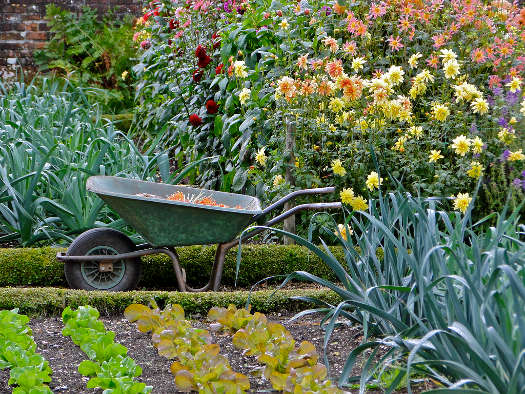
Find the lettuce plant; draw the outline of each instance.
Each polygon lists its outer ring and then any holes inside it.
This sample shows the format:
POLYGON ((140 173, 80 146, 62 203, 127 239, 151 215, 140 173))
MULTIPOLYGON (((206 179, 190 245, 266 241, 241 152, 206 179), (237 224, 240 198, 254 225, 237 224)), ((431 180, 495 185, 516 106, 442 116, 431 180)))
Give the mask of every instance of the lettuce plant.
POLYGON ((40 354, 36 353, 36 345, 33 339, 31 330, 27 325, 29 319, 27 316, 18 314, 17 309, 9 311, 7 310, 0 311, 0 369, 10 368, 10 377, 8 383, 10 385, 15 385, 12 392, 16 394, 42 393, 53 393, 46 383, 51 381, 51 376, 52 371, 47 361, 40 354))
POLYGON ((142 374, 142 369, 127 354, 127 347, 114 342, 115 332, 105 330, 103 323, 99 320, 99 313, 96 309, 89 306, 80 306, 76 311, 68 307, 62 312, 62 318, 65 326, 62 332, 66 336, 70 336, 73 342, 78 345, 89 358, 80 363, 78 370, 82 375, 91 377, 87 384, 87 388, 104 388, 104 394, 134 394, 151 393, 152 387, 134 379, 142 374))
POLYGON ((238 309, 233 305, 229 305, 228 308, 215 307, 210 310, 208 316, 209 320, 216 322, 218 328, 222 328, 233 334, 232 340, 235 347, 243 350, 245 354, 255 356, 260 363, 265 365, 252 371, 260 373, 271 382, 273 389, 282 391, 286 393, 308 392, 325 393, 339 393, 340 391, 327 377, 328 373, 327 368, 322 364, 318 363, 319 356, 313 344, 307 341, 303 341, 297 346, 290 332, 280 324, 268 321, 265 315, 257 312, 251 315, 248 309, 238 309))
POLYGON ((170 368, 174 376, 174 382, 178 389, 185 391, 197 391, 201 393, 217 392, 228 393, 242 393, 250 388, 249 379, 244 375, 233 371, 226 357, 219 354, 220 349, 219 345, 211 343, 211 335, 207 330, 193 328, 190 322, 184 319, 184 309, 179 304, 167 306, 162 312, 153 301, 153 309, 139 304, 133 304, 127 307, 124 313, 128 320, 137 324, 137 328, 142 332, 152 332, 152 342, 158 350, 159 354, 169 359, 175 359, 170 368))

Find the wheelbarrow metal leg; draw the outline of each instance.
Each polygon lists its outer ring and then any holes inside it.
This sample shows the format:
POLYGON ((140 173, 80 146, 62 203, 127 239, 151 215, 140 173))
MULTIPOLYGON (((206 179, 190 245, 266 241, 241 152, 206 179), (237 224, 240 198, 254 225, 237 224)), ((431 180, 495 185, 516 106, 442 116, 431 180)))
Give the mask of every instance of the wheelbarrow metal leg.
POLYGON ((228 244, 218 244, 215 255, 215 259, 211 274, 210 281, 211 289, 214 291, 218 291, 221 282, 225 259, 227 251, 231 248, 228 244))
POLYGON ((186 285, 184 276, 181 267, 180 267, 178 255, 174 248, 165 248, 164 247, 163 252, 169 256, 172 262, 177 282, 178 287, 180 292, 186 291, 186 285))
POLYGON ((209 281, 204 287, 198 288, 192 288, 186 284, 186 291, 195 292, 202 292, 210 290, 218 291, 221 282, 225 259, 227 251, 235 244, 230 245, 230 243, 226 244, 219 244, 216 249, 215 258, 210 277, 209 281))

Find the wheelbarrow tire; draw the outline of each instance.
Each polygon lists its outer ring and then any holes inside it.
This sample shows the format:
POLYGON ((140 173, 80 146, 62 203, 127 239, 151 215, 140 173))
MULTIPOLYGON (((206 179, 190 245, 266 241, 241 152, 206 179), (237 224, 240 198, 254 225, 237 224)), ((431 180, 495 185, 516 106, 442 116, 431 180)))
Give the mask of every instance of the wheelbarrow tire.
MULTIPOLYGON (((98 272, 98 263, 95 261, 81 262, 65 262, 64 267, 65 277, 70 287, 75 289, 92 290, 123 291, 134 289, 137 285, 141 275, 141 265, 140 258, 120 260, 113 263, 113 271, 108 273, 102 273, 98 272)), ((67 251, 67 255, 76 256, 82 256, 90 254, 108 254, 106 255, 125 253, 131 252, 135 250, 135 245, 127 236, 116 230, 107 228, 95 228, 87 231, 78 236, 69 247, 67 251)))

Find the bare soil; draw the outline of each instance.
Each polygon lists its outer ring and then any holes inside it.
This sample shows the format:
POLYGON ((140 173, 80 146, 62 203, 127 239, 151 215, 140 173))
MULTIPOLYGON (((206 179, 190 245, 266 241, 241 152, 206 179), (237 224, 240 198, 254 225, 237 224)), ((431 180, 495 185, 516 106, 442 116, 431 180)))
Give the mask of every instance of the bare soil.
MULTIPOLYGON (((33 318, 29 324, 32 329, 38 352, 48 360, 53 372, 50 388, 57 393, 101 393, 101 390, 85 389, 88 379, 78 373, 77 366, 87 357, 68 337, 64 337, 61 333, 63 325, 59 317, 33 318)), ((178 393, 174 384, 172 375, 169 369, 171 361, 158 355, 151 342, 150 335, 139 332, 135 326, 122 317, 101 317, 107 329, 116 332, 115 340, 128 348, 128 353, 143 370, 140 380, 153 387, 153 393, 164 394, 178 393)), ((331 376, 337 381, 349 352, 360 343, 362 333, 359 327, 336 327, 327 350, 331 376)), ((250 376, 251 392, 267 392, 272 388, 268 381, 250 375, 250 371, 259 365, 255 358, 242 355, 241 351, 232 346, 231 335, 219 332, 212 332, 214 342, 220 345, 222 354, 227 356, 233 369, 250 376)), ((306 339, 314 344, 320 354, 322 354, 324 334, 319 325, 319 321, 314 319, 302 319, 288 324, 286 317, 275 315, 268 318, 284 325, 292 334, 297 343, 306 339)), ((9 370, 0 371, 0 393, 9 393, 12 389, 7 384, 9 377, 9 370)), ((195 327, 208 328, 208 323, 203 318, 191 321, 195 327)))

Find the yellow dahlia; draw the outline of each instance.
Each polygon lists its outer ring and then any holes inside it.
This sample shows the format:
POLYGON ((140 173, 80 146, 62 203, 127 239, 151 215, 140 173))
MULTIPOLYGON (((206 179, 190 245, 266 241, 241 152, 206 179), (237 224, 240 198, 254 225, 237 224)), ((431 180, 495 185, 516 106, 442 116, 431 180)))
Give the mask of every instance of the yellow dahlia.
POLYGON ((350 204, 353 209, 357 211, 364 211, 368 209, 368 205, 366 200, 361 196, 357 196, 350 201, 350 204))
POLYGON ((351 204, 354 198, 354 193, 352 189, 353 188, 344 188, 340 193, 340 197, 343 204, 351 204))
POLYGON ((354 71, 357 72, 363 68, 366 61, 365 60, 363 57, 357 57, 353 59, 352 64, 351 66, 354 71))
POLYGON ((256 155, 256 160, 261 166, 265 166, 267 160, 267 156, 265 154, 265 147, 263 147, 259 149, 256 155))
POLYGON ((480 97, 478 97, 472 101, 471 106, 473 110, 474 113, 484 114, 488 112, 489 106, 487 101, 480 97))
POLYGON ((483 149, 484 143, 480 137, 476 136, 476 137, 470 140, 470 145, 471 143, 473 153, 478 154, 480 154, 481 153, 483 149))
POLYGON ((519 90, 521 86, 521 82, 522 83, 520 79, 516 77, 514 77, 510 82, 505 85, 508 87, 509 87, 511 93, 512 92, 513 93, 519 90))
POLYGON ((453 140, 452 148, 455 150, 455 153, 461 156, 465 156, 465 154, 469 151, 470 147, 470 140, 463 135, 460 135, 453 140))
POLYGON ((335 159, 337 160, 332 161, 331 166, 334 173, 335 174, 340 176, 344 176, 346 173, 346 171, 342 164, 341 160, 339 159, 335 159))
POLYGON ((520 149, 514 152, 510 152, 508 159, 510 161, 520 161, 525 159, 525 155, 522 153, 522 149, 520 149))
POLYGON ((283 176, 279 174, 280 175, 276 175, 273 180, 273 185, 274 187, 278 187, 279 186, 285 182, 285 180, 283 176))
POLYGON ((468 193, 458 193, 457 196, 452 196, 454 199, 454 209, 457 210, 462 211, 460 212, 465 213, 472 200, 468 193))
POLYGON ((450 111, 448 107, 446 105, 442 104, 434 104, 432 107, 432 113, 434 118, 439 121, 445 121, 448 116, 450 115, 450 111))
POLYGON ((408 62, 411 68, 415 68, 417 67, 418 61, 422 56, 422 54, 418 52, 417 53, 412 55, 409 59, 408 62))
POLYGON ((477 161, 473 161, 471 164, 471 168, 467 171, 467 175, 472 178, 476 179, 480 177, 482 175, 483 169, 482 165, 478 162, 477 161))
POLYGON ((376 188, 380 188, 379 187, 381 181, 381 178, 379 177, 377 172, 373 171, 367 177, 366 185, 369 190, 372 191, 376 188))
POLYGON ((436 162, 440 159, 445 157, 442 155, 440 150, 431 150, 429 157, 429 161, 432 162, 436 162))
POLYGON ((449 79, 455 79, 459 72, 460 67, 459 63, 455 60, 451 60, 444 63, 444 73, 446 78, 449 79))
POLYGON ((338 224, 338 231, 336 231, 333 233, 337 236, 340 234, 342 238, 346 241, 348 240, 348 235, 352 235, 353 233, 353 231, 351 227, 347 225, 348 226, 346 226, 342 224, 338 224), (347 231, 347 227, 348 229, 348 234, 347 231))

